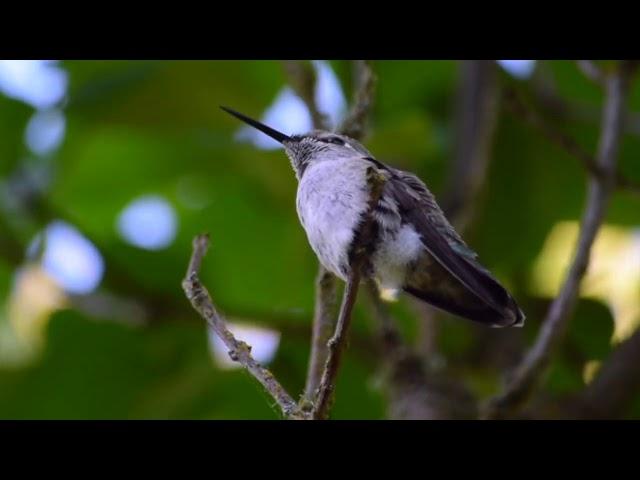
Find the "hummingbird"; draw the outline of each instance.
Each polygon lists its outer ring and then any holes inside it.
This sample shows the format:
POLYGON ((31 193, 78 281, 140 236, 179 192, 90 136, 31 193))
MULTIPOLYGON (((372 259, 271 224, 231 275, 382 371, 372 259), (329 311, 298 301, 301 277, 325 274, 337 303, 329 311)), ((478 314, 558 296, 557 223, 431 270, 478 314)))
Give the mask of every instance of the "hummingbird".
POLYGON ((478 255, 466 244, 447 219, 426 185, 414 174, 394 168, 379 161, 359 142, 344 135, 324 130, 314 130, 305 134, 287 135, 232 109, 221 106, 223 110, 282 144, 298 180, 296 209, 310 245, 323 267, 342 280, 348 281, 359 230, 369 212, 370 185, 367 180, 367 171, 373 167, 385 180, 381 197, 372 210, 372 233, 366 246, 366 260, 362 275, 374 280, 383 299, 395 300, 402 291, 451 314, 491 327, 521 327, 526 317, 512 296, 478 260, 478 255))

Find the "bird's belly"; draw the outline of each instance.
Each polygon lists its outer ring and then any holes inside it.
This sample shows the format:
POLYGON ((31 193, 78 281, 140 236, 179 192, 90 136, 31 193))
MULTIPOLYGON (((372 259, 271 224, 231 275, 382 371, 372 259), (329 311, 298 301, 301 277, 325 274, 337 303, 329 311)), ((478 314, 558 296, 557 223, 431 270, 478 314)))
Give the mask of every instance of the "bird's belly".
POLYGON ((362 215, 366 211, 368 195, 362 167, 358 165, 317 165, 310 171, 306 172, 299 185, 297 199, 297 211, 311 247, 324 267, 340 278, 346 281, 349 270, 349 250, 362 215))
POLYGON ((381 232, 379 241, 372 257, 373 276, 379 288, 383 298, 390 300, 397 298, 399 292, 405 284, 407 273, 411 265, 424 251, 424 246, 417 231, 410 224, 398 225, 397 229, 381 232))

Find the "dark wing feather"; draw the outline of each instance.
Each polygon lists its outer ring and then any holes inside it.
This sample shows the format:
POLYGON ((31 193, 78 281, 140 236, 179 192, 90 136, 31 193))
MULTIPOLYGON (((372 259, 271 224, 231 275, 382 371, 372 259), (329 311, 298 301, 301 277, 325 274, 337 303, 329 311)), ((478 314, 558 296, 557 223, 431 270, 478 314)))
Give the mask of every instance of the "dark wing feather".
MULTIPOLYGON (((426 186, 416 177, 406 172, 392 169, 393 175, 387 185, 389 192, 398 204, 404 218, 411 222, 421 235, 425 248, 433 258, 475 296, 496 312, 498 317, 504 318, 496 323, 514 324, 523 321, 524 316, 508 293, 476 259, 477 255, 467 246, 449 223, 426 186)), ((455 312, 455 308, 450 309, 455 312)))

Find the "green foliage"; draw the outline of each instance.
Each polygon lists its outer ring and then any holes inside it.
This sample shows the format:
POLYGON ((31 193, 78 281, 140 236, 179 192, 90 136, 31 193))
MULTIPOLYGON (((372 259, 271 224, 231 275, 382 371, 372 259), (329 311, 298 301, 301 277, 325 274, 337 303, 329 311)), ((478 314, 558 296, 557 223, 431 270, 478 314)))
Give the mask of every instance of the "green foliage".
MULTIPOLYGON (((201 275, 219 308, 231 316, 252 320, 281 332, 281 343, 272 365, 275 374, 295 397, 302 391, 306 372, 317 263, 295 214, 295 178, 282 151, 262 151, 234 139, 239 123, 217 109, 221 103, 257 117, 269 106, 286 82, 285 71, 278 62, 254 61, 71 61, 61 63, 70 75, 64 143, 52 158, 53 170, 44 200, 51 210, 35 217, 40 226, 57 217, 73 223, 96 244, 108 263, 101 291, 126 293, 143 303, 164 302, 146 326, 130 326, 126 318, 118 323, 69 309, 53 314, 46 329, 44 349, 32 363, 18 368, 0 365, 0 418, 278 418, 257 383, 241 371, 219 369, 211 359, 204 326, 189 306, 180 288, 195 233, 210 232, 212 244, 201 275), (147 194, 163 195, 177 211, 179 229, 170 247, 157 251, 142 250, 124 242, 115 228, 119 214, 130 201, 147 194)), ((513 114, 500 110, 487 186, 480 199, 474 228, 467 239, 486 265, 508 283, 523 306, 531 302, 525 280, 552 226, 558 221, 579 219, 583 209, 586 175, 579 162, 513 114)), ((374 61, 379 82, 368 146, 380 160, 417 172, 440 198, 456 142, 453 117, 459 69, 455 61, 374 61)), ((607 359, 612 331, 611 313, 600 303, 582 301, 571 326, 566 350, 554 361, 545 387, 554 394, 574 392, 584 386, 582 371, 585 361, 607 359)), ((378 368, 375 353, 348 349, 338 384, 333 418, 384 418, 384 396, 377 383, 378 368)), ((29 155, 24 143, 24 129, 33 110, 23 103, 0 95, 0 179, 9 178, 29 155)), ((573 62, 550 62, 546 65, 563 99, 600 108, 602 91, 583 77, 573 62)), ((474 346, 474 333, 457 319, 446 318, 441 324, 439 349, 447 356, 463 358, 474 346)), ((638 227, 638 199, 628 193, 615 194, 606 222, 638 227)), ((559 125, 589 151, 594 152, 599 126, 596 122, 563 120, 559 125)), ((621 171, 640 181, 640 137, 626 136, 621 149, 621 171)), ((477 390, 487 394, 497 386, 497 373, 489 373, 483 365, 470 365, 467 372, 477 390)), ((404 305, 393 307, 410 342, 418 336, 413 311, 404 305)), ((372 343, 372 325, 366 311, 359 306, 353 332, 372 343)), ((0 253, 0 306, 8 299, 12 268, 0 253)), ((332 62, 347 96, 351 97, 351 71, 349 62, 332 62)), ((529 340, 537 332, 538 316, 525 329, 529 340)), ((640 89, 634 88, 631 104, 640 109, 640 89)), ((12 221, 17 239, 26 237, 18 221, 12 221)), ((17 212, 0 208, 0 215, 19 217, 17 212)))

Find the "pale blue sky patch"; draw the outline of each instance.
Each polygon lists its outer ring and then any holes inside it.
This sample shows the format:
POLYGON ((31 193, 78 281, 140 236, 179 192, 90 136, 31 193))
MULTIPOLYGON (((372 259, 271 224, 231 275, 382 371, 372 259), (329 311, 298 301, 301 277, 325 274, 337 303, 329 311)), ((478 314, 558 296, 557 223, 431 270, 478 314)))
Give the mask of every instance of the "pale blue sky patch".
MULTIPOLYGON (((313 129, 312 117, 306 105, 295 93, 291 87, 285 86, 280 91, 273 102, 264 113, 260 121, 271 127, 288 135, 306 133, 313 129)), ((338 78, 328 62, 324 61, 313 61, 312 63, 316 71, 317 80, 315 94, 315 99, 319 110, 327 116, 332 128, 337 127, 346 114, 347 103, 338 78)), ((277 149, 282 147, 279 143, 266 135, 249 126, 242 126, 238 132, 237 139, 247 140, 253 143, 256 147, 267 150, 277 149)))
POLYGON ((36 109, 47 109, 53 107, 62 101, 66 93, 68 84, 68 76, 65 70, 57 66, 57 62, 50 60, 0 60, 0 90, 7 96, 24 102, 32 106, 36 109))
POLYGON ((117 219, 117 230, 125 241, 139 248, 150 250, 159 250, 167 247, 174 241, 177 231, 177 217, 174 209, 168 201, 159 195, 146 195, 137 198, 126 206, 117 219))
POLYGON ((25 130, 25 143, 32 152, 38 155, 44 155, 55 151, 60 145, 64 139, 66 123, 64 115, 58 110, 47 110, 35 113, 31 118, 25 130))
POLYGON ((506 71, 511 75, 516 78, 521 79, 526 79, 530 77, 535 69, 536 64, 536 60, 497 60, 498 64, 506 71))
MULTIPOLYGON (((271 127, 288 135, 299 133, 304 133, 312 129, 312 120, 309 112, 305 104, 294 92, 290 87, 285 87, 280 92, 271 106, 265 112, 260 121, 271 127)), ((267 150, 271 150, 281 148, 281 144, 263 133, 249 126, 244 126, 238 131, 237 138, 251 141, 256 147, 267 150)))
MULTIPOLYGON (((251 353, 257 362, 263 364, 267 364, 271 362, 275 356, 280 342, 280 333, 274 330, 267 329, 253 325, 228 322, 227 326, 237 339, 245 342, 251 346, 251 353)), ((241 368, 240 364, 231 360, 228 354, 228 350, 226 346, 213 330, 209 326, 208 331, 208 336, 210 352, 215 363, 219 368, 226 369, 241 368)))
POLYGON ((320 111, 328 116, 330 122, 331 128, 337 128, 342 120, 343 120, 347 110, 347 103, 338 78, 331 66, 327 61, 314 61, 313 63, 316 70, 317 80, 317 87, 315 93, 316 102, 320 111))
MULTIPOLYGON (((66 291, 75 294, 87 294, 97 288, 103 276, 105 267, 103 258, 97 248, 73 226, 63 221, 54 221, 47 226, 44 232, 46 239, 41 259, 44 270, 66 291)), ((31 253, 38 250, 42 237, 38 236, 29 247, 31 253)))

